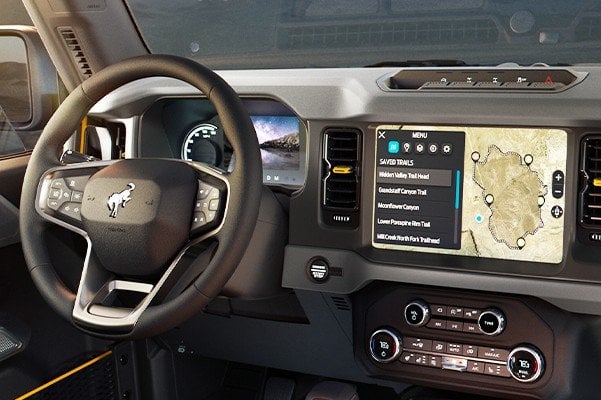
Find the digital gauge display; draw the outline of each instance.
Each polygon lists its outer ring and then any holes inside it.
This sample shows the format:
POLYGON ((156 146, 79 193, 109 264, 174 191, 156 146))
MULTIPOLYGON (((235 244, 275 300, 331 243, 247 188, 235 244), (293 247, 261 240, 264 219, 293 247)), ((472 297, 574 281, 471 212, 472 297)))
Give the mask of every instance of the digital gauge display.
MULTIPOLYGON (((296 116, 286 115, 250 115, 256 132, 262 158, 264 183, 271 184, 298 185, 303 181, 304 160, 301 155, 304 154, 304 144, 301 139, 304 129, 300 121, 296 116)), ((217 117, 194 126, 184 136, 181 148, 181 160, 202 162, 226 170, 232 170, 235 166, 235 155, 223 132, 217 117)))
POLYGON ((218 166, 222 163, 223 155, 220 145, 222 141, 218 135, 218 127, 209 123, 203 123, 193 128, 185 137, 181 153, 181 159, 189 161, 201 161, 214 166, 218 166))

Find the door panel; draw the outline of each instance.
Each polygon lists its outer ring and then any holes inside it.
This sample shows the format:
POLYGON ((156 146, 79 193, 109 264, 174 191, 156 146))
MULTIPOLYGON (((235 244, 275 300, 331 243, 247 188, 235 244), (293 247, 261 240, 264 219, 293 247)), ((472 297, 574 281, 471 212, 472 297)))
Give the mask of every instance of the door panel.
POLYGON ((29 154, 12 157, 0 160, 0 248, 19 242, 18 225, 18 209, 21 190, 25 169, 29 160, 29 154))

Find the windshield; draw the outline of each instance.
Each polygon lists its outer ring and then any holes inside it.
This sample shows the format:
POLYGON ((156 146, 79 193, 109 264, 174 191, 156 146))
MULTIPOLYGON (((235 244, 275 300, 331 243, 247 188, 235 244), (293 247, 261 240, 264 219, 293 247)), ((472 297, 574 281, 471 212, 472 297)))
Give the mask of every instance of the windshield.
POLYGON ((494 65, 507 62, 514 62, 525 65, 541 62, 553 65, 562 64, 597 63, 601 61, 601 1, 576 1, 554 0, 538 1, 479 0, 285 0, 126 0, 148 47, 154 53, 165 53, 185 56, 217 69, 340 67, 354 67, 394 61, 440 59, 462 60, 471 65, 494 65))

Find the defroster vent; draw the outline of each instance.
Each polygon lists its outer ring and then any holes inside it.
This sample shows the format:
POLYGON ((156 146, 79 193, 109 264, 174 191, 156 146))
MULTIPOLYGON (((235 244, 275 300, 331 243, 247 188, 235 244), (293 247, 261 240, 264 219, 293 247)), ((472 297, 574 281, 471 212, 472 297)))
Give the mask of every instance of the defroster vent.
POLYGON ((62 38, 65 45, 69 51, 76 66, 79 74, 84 80, 90 77, 93 73, 88 60, 82 48, 79 40, 74 30, 70 27, 59 27, 58 30, 62 38))
POLYGON ((323 210, 324 222, 330 225, 354 228, 358 226, 359 216, 360 186, 360 177, 361 167, 360 163, 361 147, 361 131, 350 128, 330 128, 325 130, 323 140, 322 208, 323 210))
POLYGON ((581 178, 581 184, 579 206, 580 221, 579 236, 581 240, 591 243, 596 242, 601 244, 601 135, 592 135, 587 137, 582 141, 581 150, 581 164, 580 168, 581 178))

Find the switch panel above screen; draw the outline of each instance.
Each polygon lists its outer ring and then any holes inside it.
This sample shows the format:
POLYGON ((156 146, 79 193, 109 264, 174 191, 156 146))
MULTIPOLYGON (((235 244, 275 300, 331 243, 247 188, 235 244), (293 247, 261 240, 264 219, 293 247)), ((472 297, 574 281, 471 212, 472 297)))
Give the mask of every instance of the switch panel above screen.
POLYGON ((564 227, 563 213, 565 206, 564 190, 566 173, 567 134, 564 130, 552 129, 469 127, 444 127, 381 125, 376 128, 376 155, 372 244, 377 248, 549 263, 560 263, 563 257, 564 227))

